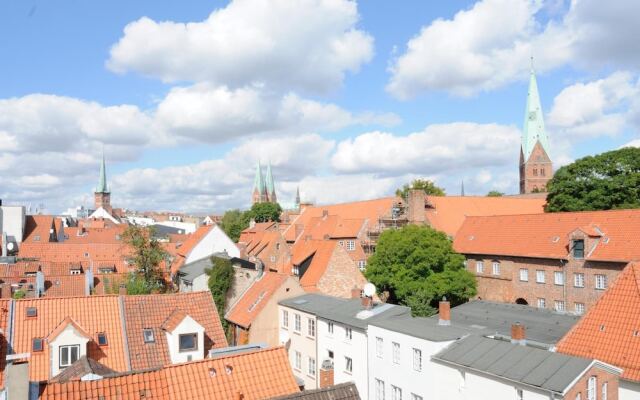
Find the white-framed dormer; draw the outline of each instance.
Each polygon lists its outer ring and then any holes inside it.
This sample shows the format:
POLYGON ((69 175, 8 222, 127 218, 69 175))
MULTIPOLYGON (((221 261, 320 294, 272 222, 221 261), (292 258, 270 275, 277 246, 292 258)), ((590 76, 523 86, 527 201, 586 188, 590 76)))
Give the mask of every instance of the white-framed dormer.
POLYGON ((167 343, 171 361, 173 364, 204 359, 205 354, 204 341, 205 328, 181 310, 175 310, 164 323, 162 327, 166 335, 167 343))
POLYGON ((50 378, 54 377, 82 357, 87 355, 87 344, 92 338, 79 324, 70 317, 66 317, 47 337, 47 343, 49 347, 50 355, 50 378))

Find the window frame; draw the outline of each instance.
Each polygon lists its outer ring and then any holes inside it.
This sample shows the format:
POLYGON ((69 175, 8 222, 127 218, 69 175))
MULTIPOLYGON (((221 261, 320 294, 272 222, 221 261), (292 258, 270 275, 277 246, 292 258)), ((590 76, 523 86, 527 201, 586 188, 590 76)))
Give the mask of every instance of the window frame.
POLYGON ((301 331, 301 315, 297 313, 295 313, 294 316, 294 332, 300 333, 301 331))
POLYGON ((289 315, 288 310, 282 310, 282 326, 288 328, 289 326, 289 315))
POLYGON ((146 343, 155 343, 155 335, 152 328, 143 328, 143 342, 146 343))
POLYGON ((520 268, 519 271, 519 281, 522 282, 528 282, 529 280, 529 276, 528 271, 530 271, 526 268, 520 268), (523 278, 524 276, 524 280, 523 278))
POLYGON ((382 379, 375 378, 376 386, 376 400, 385 400, 385 383, 382 379))
POLYGON ((345 339, 348 340, 352 340, 352 328, 346 327, 345 328, 345 339))
POLYGON ((315 377, 316 375, 316 362, 315 358, 311 357, 309 357, 308 360, 308 369, 307 374, 310 376, 315 377))
POLYGON ((561 271, 554 271, 554 285, 560 286, 564 286, 565 279, 564 278, 564 273, 561 271))
POLYGON ((595 376, 591 376, 588 378, 587 385, 587 400, 596 400, 597 396, 597 377, 595 376))
POLYGON ((67 345, 59 346, 58 353, 59 357, 58 362, 59 369, 63 369, 68 367, 72 365, 80 358, 80 344, 74 344, 72 345, 67 345), (63 350, 67 350, 67 357, 68 363, 63 365, 63 350), (71 361, 72 357, 71 349, 76 349, 76 359, 73 361, 71 361))
POLYGON ((402 390, 400 387, 393 385, 391 385, 391 396, 392 400, 402 400, 402 390))
POLYGON ((566 305, 564 301, 562 300, 554 300, 554 310, 557 312, 565 312, 566 308, 566 305), (558 306, 562 305, 561 306, 561 307, 558 306))
POLYGON ((198 349, 198 334, 196 333, 187 333, 183 334, 180 334, 178 338, 178 345, 179 352, 190 352, 197 351, 198 349), (184 337, 193 337, 193 341, 194 347, 187 348, 183 348, 182 345, 182 338, 184 337))
POLYGON ((574 312, 578 315, 583 315, 585 311, 585 303, 577 302, 575 302, 574 305, 574 312), (580 310, 577 309, 581 308, 580 309, 580 310))
POLYGON ((383 349, 384 343, 384 339, 381 337, 376 337, 376 356, 379 358, 383 358, 384 351, 383 349))
POLYGON ((308 318, 307 331, 307 336, 314 338, 315 338, 316 334, 316 323, 314 319, 312 318, 308 318))
POLYGON ((544 270, 536 270, 536 283, 546 284, 546 271, 544 270), (542 279, 539 278, 541 277, 542 279))
POLYGON ((485 273, 484 272, 484 265, 483 261, 476 261, 476 273, 481 274, 485 273))
POLYGON ((573 258, 578 259, 584 259, 585 253, 585 248, 586 248, 584 239, 573 239, 571 244, 572 246, 572 251, 571 251, 573 258), (579 247, 576 245, 580 244, 580 246, 579 247))
POLYGON ((334 323, 332 322, 328 322, 327 325, 327 330, 329 334, 333 334, 334 332, 334 323))
POLYGON ((355 240, 347 240, 346 243, 346 247, 347 251, 355 251, 355 240))
POLYGON ((544 298, 537 298, 537 308, 546 309, 546 299, 544 298), (541 305, 542 303, 542 307, 541 305))
POLYGON ((585 278, 584 273, 574 273, 574 287, 577 288, 583 288, 585 287, 584 282, 585 282, 585 278), (577 284, 580 283, 580 285, 577 284))
POLYGON ((100 347, 108 346, 108 340, 107 336, 105 332, 101 332, 97 333, 97 342, 100 347), (103 343, 101 343, 101 338, 104 338, 103 343))
POLYGON ((608 285, 607 275, 601 274, 595 274, 594 276, 595 282, 595 286, 594 286, 596 290, 606 290, 608 285))
POLYGON ((495 276, 500 276, 501 274, 501 263, 498 261, 493 261, 492 264, 492 274, 495 276))
POLYGON ((294 369, 301 371, 302 359, 302 353, 296 350, 294 353, 294 369))
POLYGON ((400 356, 400 344, 397 342, 392 342, 392 362, 395 364, 400 364, 401 357, 400 356))
POLYGON ((44 339, 39 337, 34 337, 36 338, 32 338, 32 351, 35 352, 43 352, 44 350, 44 339), (39 347, 37 350, 36 346, 36 343, 39 343, 39 347))
POLYGON ((422 353, 421 349, 415 348, 413 348, 413 370, 419 372, 423 371, 422 370, 422 353))
POLYGON ((353 370, 353 360, 351 357, 345 356, 344 355, 345 363, 345 372, 351 374, 352 374, 353 370))

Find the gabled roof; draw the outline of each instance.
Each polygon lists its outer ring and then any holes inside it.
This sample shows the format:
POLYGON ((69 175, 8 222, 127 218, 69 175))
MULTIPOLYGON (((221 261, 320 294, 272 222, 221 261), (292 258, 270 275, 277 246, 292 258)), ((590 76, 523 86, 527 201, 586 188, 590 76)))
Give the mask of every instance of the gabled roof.
POLYGON ((626 210, 549 213, 539 214, 494 216, 484 217, 467 217, 454 240, 454 248, 458 253, 561 259, 567 259, 569 252, 570 233, 582 227, 597 226, 602 235, 593 251, 586 255, 586 260, 625 262, 640 259, 640 248, 637 244, 637 239, 640 235, 640 209, 626 210))
POLYGON ((21 244, 19 251, 19 257, 23 259, 32 259, 41 260, 45 262, 97 262, 119 260, 123 260, 127 257, 131 250, 128 246, 122 243, 41 243, 29 242, 21 244))
POLYGON ((55 236, 55 218, 50 215, 25 215, 25 223, 23 243, 28 243, 32 242, 39 243, 45 243, 50 242, 50 230, 54 228, 54 238, 55 236))
POLYGON ((300 279, 301 286, 306 289, 317 285, 326 271, 334 251, 338 245, 337 241, 327 240, 300 240, 292 246, 292 265, 300 265, 311 257, 311 262, 306 271, 300 279))
POLYGON ((4 386, 4 379, 6 362, 6 358, 8 347, 7 341, 9 322, 9 312, 10 300, 6 299, 1 299, 0 302, 0 391, 4 386))
POLYGON ((355 383, 351 382, 347 382, 320 389, 305 390, 300 392, 288 395, 272 398, 269 400, 361 400, 355 383))
POLYGON ((235 324, 248 329, 255 317, 259 315, 271 297, 275 292, 287 279, 287 275, 271 272, 265 272, 261 278, 256 280, 245 292, 226 314, 225 318, 235 324))
POLYGON ((106 400, 140 400, 140 398, 160 400, 191 400, 232 399, 239 392, 245 400, 259 400, 298 392, 299 389, 290 367, 286 350, 280 347, 173 365, 147 372, 125 374, 121 376, 92 381, 77 381, 65 383, 51 383, 42 388, 40 398, 44 400, 67 400, 104 398, 106 400))
POLYGON ((170 357, 165 333, 162 326, 177 309, 188 315, 205 328, 205 342, 203 352, 205 353, 212 348, 226 347, 227 343, 214 301, 209 291, 156 295, 122 296, 128 345, 132 369, 136 370, 159 367, 170 363, 170 357), (153 329, 155 340, 155 343, 144 343, 143 334, 143 329, 153 329))
POLYGON ((635 262, 628 264, 610 288, 606 291, 573 328, 557 345, 557 351, 578 356, 595 358, 614 365, 623 369, 623 378, 640 382, 640 263, 635 262))
POLYGON ((46 338, 49 343, 55 340, 60 333, 61 333, 69 326, 73 327, 74 330, 83 337, 89 340, 92 339, 91 335, 84 330, 73 318, 67 316, 46 338))
POLYGON ((83 377, 89 374, 101 376, 103 378, 117 375, 118 373, 110 368, 92 359, 85 356, 83 356, 73 364, 65 369, 50 381, 53 382, 65 383, 71 381, 78 381, 83 377))
POLYGON ((175 309, 169 316, 161 326, 163 330, 172 333, 183 320, 188 316, 183 310, 179 309, 175 309))

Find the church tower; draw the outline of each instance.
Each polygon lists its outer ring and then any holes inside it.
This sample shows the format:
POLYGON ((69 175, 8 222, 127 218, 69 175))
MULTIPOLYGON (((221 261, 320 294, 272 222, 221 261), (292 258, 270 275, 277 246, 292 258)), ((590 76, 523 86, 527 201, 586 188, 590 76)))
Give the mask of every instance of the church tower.
POLYGON ((263 178, 261 166, 259 161, 256 166, 256 171, 254 179, 254 183, 252 195, 252 204, 267 202, 266 187, 263 180, 263 178))
POLYGON ((277 203, 277 198, 275 190, 275 185, 272 174, 271 165, 269 161, 267 168, 265 180, 265 183, 267 195, 267 201, 273 203, 277 203))
POLYGON ((106 171, 104 152, 103 152, 98 185, 95 190, 94 195, 94 205, 96 210, 101 207, 111 214, 112 208, 110 202, 110 191, 107 184, 106 171))
POLYGON ((520 162, 520 193, 523 194, 539 192, 546 192, 546 185, 553 175, 553 169, 552 162, 549 156, 549 148, 548 137, 545 130, 543 116, 535 74, 532 66, 531 71, 521 143, 520 162))

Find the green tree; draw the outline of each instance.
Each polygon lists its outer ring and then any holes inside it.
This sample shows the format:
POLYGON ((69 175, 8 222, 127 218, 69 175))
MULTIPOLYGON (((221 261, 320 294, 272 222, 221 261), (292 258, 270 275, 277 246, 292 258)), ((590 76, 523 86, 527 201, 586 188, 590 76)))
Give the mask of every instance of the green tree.
POLYGON ((441 196, 445 196, 445 190, 435 185, 435 183, 429 180, 423 179, 415 179, 409 184, 402 185, 404 186, 396 190, 396 196, 406 199, 410 190, 422 190, 428 195, 441 196))
POLYGON ((153 237, 153 232, 149 229, 132 225, 127 228, 122 236, 122 240, 132 248, 132 253, 129 257, 129 262, 136 266, 135 276, 131 277, 128 282, 127 287, 131 286, 133 290, 137 291, 140 286, 144 286, 150 292, 154 290, 161 290, 164 286, 164 278, 163 273, 160 267, 161 262, 167 259, 168 254, 164 249, 159 241, 153 237))
POLYGON ((279 222, 282 211, 281 206, 277 203, 270 203, 255 203, 247 213, 249 220, 253 219, 257 222, 266 222, 270 221, 279 222))
POLYGON ((215 257, 211 257, 212 267, 205 270, 205 272, 208 276, 208 286, 213 298, 219 314, 220 319, 225 330, 227 332, 228 324, 224 317, 227 297, 229 291, 233 284, 234 274, 234 270, 230 260, 215 257))
POLYGON ((410 306, 414 315, 424 316, 433 314, 439 300, 445 295, 453 305, 463 303, 476 294, 476 284, 473 275, 464 268, 464 257, 453 250, 451 242, 445 234, 428 227, 410 225, 397 230, 387 230, 381 234, 375 252, 369 259, 365 275, 377 288, 380 292, 389 291, 389 302, 410 306))
POLYGON ((244 229, 248 228, 249 224, 250 217, 247 212, 243 212, 237 209, 229 210, 225 212, 222 218, 220 226, 223 230, 234 242, 238 241, 241 233, 244 229))
POLYGON ((500 192, 496 190, 492 190, 488 192, 487 197, 500 197, 504 196, 504 193, 500 192))
POLYGON ((13 299, 22 299, 26 297, 26 293, 24 290, 20 289, 14 292, 12 296, 13 299))
POLYGON ((640 148, 629 147, 607 152, 594 156, 587 156, 559 169, 547 185, 548 194, 545 208, 547 212, 597 210, 605 210, 627 208, 640 208, 640 148))

